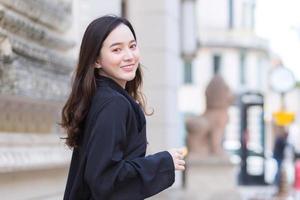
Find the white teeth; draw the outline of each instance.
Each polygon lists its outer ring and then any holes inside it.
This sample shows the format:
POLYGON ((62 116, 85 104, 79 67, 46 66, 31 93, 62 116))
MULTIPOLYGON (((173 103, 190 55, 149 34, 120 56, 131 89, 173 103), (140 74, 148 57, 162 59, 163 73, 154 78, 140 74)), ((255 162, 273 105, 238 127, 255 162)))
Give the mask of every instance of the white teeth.
POLYGON ((129 68, 133 66, 134 65, 127 65, 122 67, 126 68, 129 68))
POLYGON ((133 68, 133 65, 129 65, 121 67, 124 68, 128 69, 133 68))
POLYGON ((122 68, 125 70, 131 70, 129 71, 133 70, 134 66, 135 65, 129 65, 121 67, 122 68))

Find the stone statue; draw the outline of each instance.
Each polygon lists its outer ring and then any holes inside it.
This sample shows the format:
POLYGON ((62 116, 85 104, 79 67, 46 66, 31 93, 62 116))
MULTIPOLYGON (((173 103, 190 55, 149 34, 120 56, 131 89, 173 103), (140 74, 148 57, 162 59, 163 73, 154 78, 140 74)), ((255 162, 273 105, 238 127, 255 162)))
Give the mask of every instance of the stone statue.
POLYGON ((190 154, 196 156, 205 157, 210 155, 214 155, 219 156, 223 155, 223 151, 221 143, 225 127, 228 121, 228 108, 233 101, 233 95, 230 89, 223 79, 220 75, 215 75, 210 82, 207 87, 205 92, 206 98, 206 110, 202 115, 188 118, 186 122, 186 126, 188 134, 187 139, 187 144, 190 154))

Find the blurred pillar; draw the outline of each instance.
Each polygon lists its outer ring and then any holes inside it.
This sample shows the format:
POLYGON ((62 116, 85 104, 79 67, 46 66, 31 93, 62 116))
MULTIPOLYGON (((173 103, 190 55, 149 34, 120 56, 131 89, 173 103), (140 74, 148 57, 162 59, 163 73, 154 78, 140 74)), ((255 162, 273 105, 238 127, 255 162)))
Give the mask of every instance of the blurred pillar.
POLYGON ((180 12, 181 0, 155 0, 151 1, 145 0, 128 0, 128 17, 132 22, 137 33, 137 40, 141 49, 142 55, 142 61, 144 76, 144 90, 148 101, 148 106, 154 107, 154 115, 148 118, 148 124, 147 128, 149 145, 147 149, 151 152, 177 146, 182 145, 182 139, 180 136, 182 128, 177 103, 177 93, 180 82, 180 71, 182 64, 182 60, 180 54, 180 23, 181 19, 180 12))

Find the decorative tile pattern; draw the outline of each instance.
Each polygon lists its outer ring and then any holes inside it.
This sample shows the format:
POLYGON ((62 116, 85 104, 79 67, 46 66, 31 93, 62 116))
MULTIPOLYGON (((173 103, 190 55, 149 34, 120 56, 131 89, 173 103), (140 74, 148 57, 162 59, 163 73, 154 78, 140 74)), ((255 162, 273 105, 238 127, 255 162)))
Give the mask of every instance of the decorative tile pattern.
POLYGON ((69 162, 70 158, 70 151, 68 152, 60 140, 59 135, 55 135, 31 134, 18 133, 13 134, 1 133, 0 136, 0 173, 4 173, 17 171, 30 170, 46 169, 53 168, 57 168, 66 166, 69 162))

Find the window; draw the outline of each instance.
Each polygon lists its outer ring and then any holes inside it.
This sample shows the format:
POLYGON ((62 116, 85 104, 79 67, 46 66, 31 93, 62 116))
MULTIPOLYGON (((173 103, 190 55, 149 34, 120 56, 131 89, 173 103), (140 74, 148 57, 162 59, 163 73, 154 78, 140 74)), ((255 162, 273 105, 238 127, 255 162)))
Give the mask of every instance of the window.
POLYGON ((191 84, 193 82, 192 77, 192 63, 188 61, 186 61, 184 65, 184 83, 187 84, 191 84))
POLYGON ((234 0, 228 0, 228 29, 232 29, 234 25, 234 0))
POLYGON ((246 82, 245 77, 245 69, 246 71, 245 66, 245 52, 240 52, 240 60, 239 58, 240 62, 240 82, 243 86, 246 82))
POLYGON ((219 74, 221 70, 221 55, 217 54, 213 55, 213 73, 215 74, 219 74))

